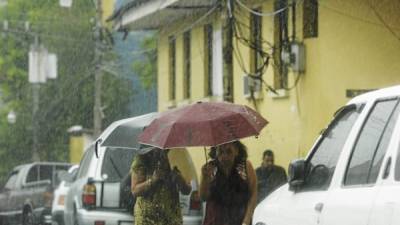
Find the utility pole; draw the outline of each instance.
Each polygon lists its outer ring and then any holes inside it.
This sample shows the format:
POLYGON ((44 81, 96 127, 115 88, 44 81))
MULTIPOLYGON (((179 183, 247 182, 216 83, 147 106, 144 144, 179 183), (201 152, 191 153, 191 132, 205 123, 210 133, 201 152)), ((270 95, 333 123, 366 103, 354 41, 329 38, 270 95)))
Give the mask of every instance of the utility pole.
MULTIPOLYGON (((40 88, 40 83, 33 83, 31 84, 32 90, 32 96, 33 102, 32 100, 33 105, 32 118, 32 135, 33 140, 32 153, 32 160, 35 162, 40 161, 40 157, 38 153, 38 135, 39 127, 37 114, 39 109, 40 88)), ((34 50, 39 52, 39 39, 37 35, 35 35, 34 42, 34 50)))
POLYGON ((102 127, 102 105, 101 101, 102 83, 102 72, 101 68, 102 60, 102 44, 101 35, 103 27, 102 14, 102 0, 96 0, 96 19, 95 36, 96 40, 95 45, 95 76, 94 111, 94 136, 97 137, 100 135, 102 127))

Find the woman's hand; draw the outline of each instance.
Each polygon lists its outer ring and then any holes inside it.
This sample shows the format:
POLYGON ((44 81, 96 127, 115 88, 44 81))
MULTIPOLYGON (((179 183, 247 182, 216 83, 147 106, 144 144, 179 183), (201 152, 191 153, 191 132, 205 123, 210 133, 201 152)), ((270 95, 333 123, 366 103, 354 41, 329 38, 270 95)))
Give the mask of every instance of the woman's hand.
POLYGON ((134 196, 140 196, 144 195, 147 191, 149 191, 153 183, 152 178, 146 179, 145 172, 144 174, 143 170, 136 170, 138 171, 133 171, 131 175, 131 191, 134 196))
POLYGON ((202 174, 200 184, 200 196, 203 201, 207 201, 207 199, 209 198, 210 192, 209 194, 210 183, 214 180, 216 175, 217 169, 216 165, 212 162, 208 162, 202 167, 201 172, 202 174))
POLYGON ((151 177, 152 182, 156 183, 157 182, 162 180, 165 179, 166 175, 166 172, 160 169, 156 169, 156 171, 155 169, 151 177))
POLYGON ((242 180, 247 180, 248 177, 247 176, 245 165, 241 164, 239 164, 236 168, 237 173, 238 173, 242 180))
POLYGON ((215 179, 216 171, 216 166, 210 163, 206 163, 202 168, 202 177, 204 181, 210 182, 214 180, 215 179))

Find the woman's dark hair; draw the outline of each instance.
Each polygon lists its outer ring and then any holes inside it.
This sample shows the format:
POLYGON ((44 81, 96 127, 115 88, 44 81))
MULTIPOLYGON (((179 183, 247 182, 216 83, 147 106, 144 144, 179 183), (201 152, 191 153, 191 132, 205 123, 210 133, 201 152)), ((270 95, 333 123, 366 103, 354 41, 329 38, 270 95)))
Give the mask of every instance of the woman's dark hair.
POLYGON ((154 149, 144 154, 139 154, 135 157, 139 157, 142 162, 146 165, 152 165, 149 167, 155 167, 155 166, 158 162, 160 159, 161 150, 162 151, 166 151, 164 150, 158 149, 154 149))
POLYGON ((248 156, 247 152, 247 148, 243 143, 239 141, 236 141, 232 143, 236 146, 235 147, 239 150, 239 153, 237 157, 237 160, 242 161, 246 161, 248 156))
POLYGON ((213 146, 210 148, 210 151, 208 155, 209 155, 211 159, 216 159, 216 151, 217 147, 213 146))
MULTIPOLYGON (((248 156, 247 152, 247 148, 244 144, 239 141, 235 141, 231 143, 239 150, 239 153, 236 159, 236 160, 241 161, 246 161, 248 156)), ((210 150, 209 155, 212 159, 217 159, 217 155, 216 153, 217 147, 213 146, 210 150)))

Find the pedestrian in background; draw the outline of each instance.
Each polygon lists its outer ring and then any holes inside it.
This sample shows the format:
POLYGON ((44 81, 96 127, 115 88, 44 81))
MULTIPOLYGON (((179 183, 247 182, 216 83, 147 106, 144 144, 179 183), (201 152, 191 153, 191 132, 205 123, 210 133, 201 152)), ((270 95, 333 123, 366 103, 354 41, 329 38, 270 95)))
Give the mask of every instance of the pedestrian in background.
POLYGON ((263 152, 262 165, 256 169, 256 172, 258 183, 257 187, 258 191, 258 198, 257 202, 259 203, 261 201, 271 193, 278 188, 287 182, 287 178, 285 170, 281 166, 275 165, 274 160, 274 154, 272 150, 267 149, 263 152))
POLYGON ((200 194, 203 201, 206 201, 206 212, 203 225, 250 225, 253 213, 256 205, 257 197, 257 184, 255 172, 251 164, 247 159, 247 153, 246 148, 240 141, 224 144, 211 149, 210 155, 213 160, 205 164, 202 168, 202 175, 200 185, 200 194))
POLYGON ((162 150, 157 148, 145 154, 136 156, 132 164, 131 173, 132 173, 131 182, 132 192, 136 199, 136 203, 134 207, 134 225, 182 225, 182 218, 179 199, 179 192, 186 195, 191 192, 191 187, 185 180, 178 169, 178 168, 171 169, 167 154, 169 150, 162 150))

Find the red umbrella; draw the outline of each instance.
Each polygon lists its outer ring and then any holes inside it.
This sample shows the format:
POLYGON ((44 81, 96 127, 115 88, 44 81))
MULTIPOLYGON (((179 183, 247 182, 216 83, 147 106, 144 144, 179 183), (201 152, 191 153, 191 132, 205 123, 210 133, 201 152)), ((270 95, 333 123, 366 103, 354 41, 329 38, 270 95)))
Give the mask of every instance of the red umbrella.
POLYGON ((193 104, 161 113, 159 117, 154 120, 143 132, 138 139, 140 143, 153 146, 164 149, 195 146, 214 146, 234 141, 246 137, 259 135, 260 131, 268 122, 258 113, 249 107, 225 102, 199 102, 193 104))

